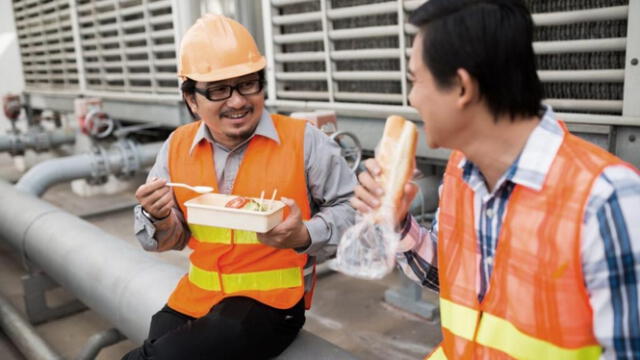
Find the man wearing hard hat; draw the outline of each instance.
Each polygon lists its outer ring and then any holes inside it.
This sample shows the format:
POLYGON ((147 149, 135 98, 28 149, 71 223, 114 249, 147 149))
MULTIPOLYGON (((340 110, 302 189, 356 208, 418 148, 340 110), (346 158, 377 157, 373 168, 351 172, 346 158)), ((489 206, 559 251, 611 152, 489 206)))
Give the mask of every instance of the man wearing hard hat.
POLYGON ((251 35, 242 25, 226 17, 208 14, 199 19, 186 33, 181 44, 179 73, 184 100, 195 121, 176 129, 164 144, 146 183, 137 190, 136 196, 140 203, 135 212, 136 235, 144 248, 151 251, 191 248, 189 271, 180 281, 163 308, 152 317, 148 340, 142 346, 125 355, 125 359, 261 359, 277 356, 293 341, 305 321, 304 310, 309 308, 315 280, 314 272, 315 258, 333 250, 343 230, 353 222, 354 211, 348 202, 357 181, 340 154, 340 148, 320 131, 303 121, 268 113, 264 108, 264 77, 265 59, 259 52, 251 35), (214 192, 258 198, 263 191, 269 194, 276 190, 288 207, 284 221, 264 234, 219 228, 187 225, 189 219, 184 203, 200 194, 184 189, 167 187, 167 181, 214 187, 214 192))

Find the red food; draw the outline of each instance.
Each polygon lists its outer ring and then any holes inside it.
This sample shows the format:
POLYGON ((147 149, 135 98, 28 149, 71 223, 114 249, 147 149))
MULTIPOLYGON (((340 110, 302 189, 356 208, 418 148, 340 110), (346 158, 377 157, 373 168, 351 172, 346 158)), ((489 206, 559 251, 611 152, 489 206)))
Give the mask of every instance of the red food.
POLYGON ((231 200, 225 204, 225 207, 239 209, 245 206, 249 201, 249 199, 244 197, 239 196, 231 200))

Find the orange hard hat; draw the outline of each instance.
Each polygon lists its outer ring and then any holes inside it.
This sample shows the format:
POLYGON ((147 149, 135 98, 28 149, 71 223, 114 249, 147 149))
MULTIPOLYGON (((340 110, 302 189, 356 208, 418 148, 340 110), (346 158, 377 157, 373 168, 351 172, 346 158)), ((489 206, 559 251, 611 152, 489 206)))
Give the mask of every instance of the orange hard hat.
POLYGON ((253 38, 247 29, 239 23, 222 15, 205 14, 186 32, 181 42, 178 75, 183 79, 188 78, 198 81, 208 82, 228 79, 256 72, 265 68, 266 64, 265 58, 261 55, 253 38))

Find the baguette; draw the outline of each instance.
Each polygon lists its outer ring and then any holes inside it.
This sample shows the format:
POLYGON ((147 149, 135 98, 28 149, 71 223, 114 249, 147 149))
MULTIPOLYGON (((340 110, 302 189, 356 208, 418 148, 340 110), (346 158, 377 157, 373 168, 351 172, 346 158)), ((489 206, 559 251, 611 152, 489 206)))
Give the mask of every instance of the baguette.
POLYGON ((382 139, 376 152, 375 158, 381 168, 381 173, 374 178, 384 188, 384 194, 381 200, 381 205, 375 215, 376 222, 395 220, 396 214, 401 204, 404 192, 404 188, 407 182, 411 180, 413 174, 418 133, 415 124, 407 120, 400 116, 392 115, 387 118, 382 139), (394 217, 390 219, 384 219, 390 215, 394 217))

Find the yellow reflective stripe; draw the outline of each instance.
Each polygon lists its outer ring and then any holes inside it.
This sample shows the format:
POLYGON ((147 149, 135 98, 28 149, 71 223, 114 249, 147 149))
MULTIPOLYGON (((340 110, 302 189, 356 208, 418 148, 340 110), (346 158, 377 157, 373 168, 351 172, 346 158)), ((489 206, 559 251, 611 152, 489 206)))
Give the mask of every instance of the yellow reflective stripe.
POLYGON ((447 358, 441 346, 440 346, 426 359, 431 360, 447 360, 447 358))
POLYGON ((260 243, 257 238, 257 234, 255 232, 240 230, 235 230, 234 233, 235 238, 234 242, 237 244, 258 244, 260 243))
POLYGON ((198 241, 206 243, 231 244, 231 229, 210 226, 197 224, 189 224, 189 228, 193 237, 195 237, 198 241))
POLYGON ((479 344, 499 350, 517 359, 540 359, 569 360, 574 359, 578 360, 598 359, 602 350, 599 345, 595 345, 574 349, 562 348, 546 341, 535 338, 520 331, 512 323, 488 313, 484 313, 477 336, 476 340, 479 344))
POLYGON ((248 273, 228 274, 222 274, 223 285, 225 293, 231 293, 248 290, 254 290, 263 291, 277 289, 297 287, 302 285, 302 277, 300 267, 290 268, 266 271, 248 273))
POLYGON ((440 300, 440 314, 442 327, 445 328, 454 334, 472 342, 474 334, 476 323, 479 312, 471 308, 454 303, 441 297, 440 300))
POLYGON ((201 288, 205 290, 214 291, 220 291, 221 289, 219 277, 217 272, 204 270, 192 264, 190 264, 189 274, 188 275, 190 282, 201 288))

